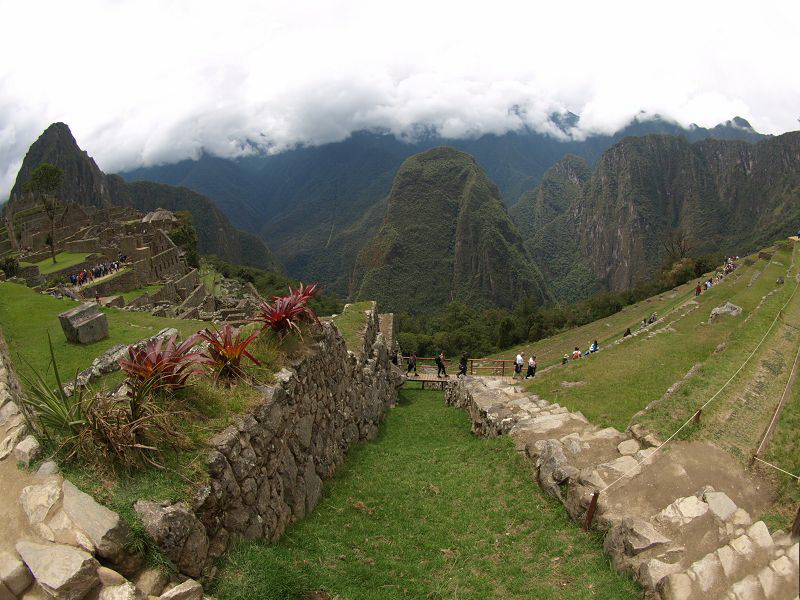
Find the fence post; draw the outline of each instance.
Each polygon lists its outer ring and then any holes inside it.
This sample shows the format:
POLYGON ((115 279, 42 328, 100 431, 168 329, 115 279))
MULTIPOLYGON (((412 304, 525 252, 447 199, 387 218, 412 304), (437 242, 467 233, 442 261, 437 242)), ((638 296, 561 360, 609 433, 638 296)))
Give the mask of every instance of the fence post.
POLYGON ((695 414, 693 419, 695 424, 700 424, 701 415, 702 413, 702 409, 698 409, 695 414))
POLYGON ((791 534, 791 540, 797 540, 800 536, 800 507, 799 507, 792 527, 791 534))
POLYGON ((596 509, 600 491, 594 491, 589 506, 583 526, 583 531, 589 531, 594 515, 596 509))

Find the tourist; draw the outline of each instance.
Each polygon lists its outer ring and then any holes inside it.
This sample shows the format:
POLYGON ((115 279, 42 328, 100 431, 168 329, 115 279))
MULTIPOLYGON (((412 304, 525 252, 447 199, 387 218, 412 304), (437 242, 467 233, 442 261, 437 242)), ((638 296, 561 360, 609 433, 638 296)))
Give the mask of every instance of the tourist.
POLYGON ((572 360, 576 360, 581 358, 582 355, 580 349, 576 346, 572 354, 572 360))
POLYGON ((407 365, 406 376, 413 370, 414 376, 417 376, 417 358, 415 353, 412 353, 410 357, 409 357, 407 361, 407 365))
POLYGON ((517 355, 514 362, 514 378, 519 377, 521 378, 521 373, 524 362, 524 353, 520 350, 517 355))
POLYGON ((447 378, 448 376, 446 372, 446 359, 443 351, 441 351, 436 357, 435 361, 437 366, 437 377, 443 377, 447 378))
POLYGON ((599 345, 597 341, 598 340, 594 340, 590 346, 589 351, 589 353, 594 353, 598 351, 599 351, 599 345))
POLYGON ((632 335, 631 329, 629 328, 627 328, 623 335, 623 338, 625 338, 632 335))
POLYGON ((459 371, 457 377, 466 376, 467 374, 468 357, 466 352, 462 352, 459 364, 459 371))
POLYGON ((643 318, 641 325, 641 329, 643 330, 646 329, 648 323, 646 318, 643 318))
POLYGON ((700 283, 698 283, 695 289, 695 295, 696 297, 701 295, 702 291, 702 289, 700 283))
POLYGON ((528 361, 528 367, 525 379, 535 377, 536 370, 537 366, 536 358, 533 354, 528 361))
POLYGON ((648 324, 652 324, 656 322, 657 318, 657 313, 653 313, 650 317, 648 323, 648 324))
POLYGON ((564 365, 566 365, 567 364, 569 360, 569 356, 568 354, 564 354, 562 358, 561 364, 564 365))

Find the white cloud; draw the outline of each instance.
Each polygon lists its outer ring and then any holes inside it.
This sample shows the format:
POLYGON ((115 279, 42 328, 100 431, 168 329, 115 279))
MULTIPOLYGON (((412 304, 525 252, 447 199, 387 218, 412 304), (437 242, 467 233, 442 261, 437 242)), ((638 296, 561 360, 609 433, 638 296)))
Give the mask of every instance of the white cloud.
POLYGON ((407 0, 402 3, 337 0, 267 2, 252 0, 231 1, 95 0, 21 2, 0 0, 0 17, 6 26, 0 43, 0 199, 5 197, 27 148, 51 121, 68 122, 79 142, 107 172, 195 157, 203 150, 224 156, 242 154, 253 140, 277 150, 299 143, 322 143, 342 139, 355 129, 378 127, 407 135, 419 124, 433 125, 449 137, 508 131, 524 125, 548 132, 548 114, 569 109, 582 115, 580 134, 615 131, 640 111, 708 127, 739 114, 763 132, 776 133, 797 128, 800 75, 795 63, 800 4, 772 3, 757 7, 748 2, 620 2, 526 3, 498 0, 489 3, 407 0))

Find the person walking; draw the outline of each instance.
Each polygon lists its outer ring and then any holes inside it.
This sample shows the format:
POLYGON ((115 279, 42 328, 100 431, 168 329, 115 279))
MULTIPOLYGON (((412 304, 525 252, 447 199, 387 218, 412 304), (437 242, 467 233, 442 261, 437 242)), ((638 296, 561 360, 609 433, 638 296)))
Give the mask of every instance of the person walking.
POLYGON ((524 353, 521 351, 519 351, 515 359, 514 370, 514 374, 513 378, 521 377, 521 373, 524 362, 524 353))
POLYGON ((414 376, 418 376, 417 371, 417 358, 415 353, 412 353, 410 357, 409 357, 407 361, 407 365, 406 376, 413 370, 414 376))
POLYGON ((701 287, 700 283, 698 283, 695 289, 695 295, 696 297, 701 295, 702 291, 702 287, 701 287))
POLYGON ((456 377, 462 377, 462 376, 466 377, 467 373, 468 358, 466 352, 462 352, 459 364, 459 371, 456 377))
POLYGON ((537 363, 535 355, 532 355, 528 361, 528 365, 527 372, 525 378, 526 379, 535 377, 537 367, 537 363))
POLYGON ((437 377, 443 377, 447 378, 448 376, 446 372, 445 360, 445 356, 442 350, 436 357, 435 361, 437 366, 437 377))

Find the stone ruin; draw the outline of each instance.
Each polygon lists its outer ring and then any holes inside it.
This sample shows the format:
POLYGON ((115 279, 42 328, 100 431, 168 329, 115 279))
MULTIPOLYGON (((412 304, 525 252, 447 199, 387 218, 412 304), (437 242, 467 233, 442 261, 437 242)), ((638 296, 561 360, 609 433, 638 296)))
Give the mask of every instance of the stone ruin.
POLYGON ((88 344, 105 339, 110 334, 106 315, 102 313, 96 303, 88 302, 59 314, 59 319, 62 329, 68 341, 75 343, 88 344))

